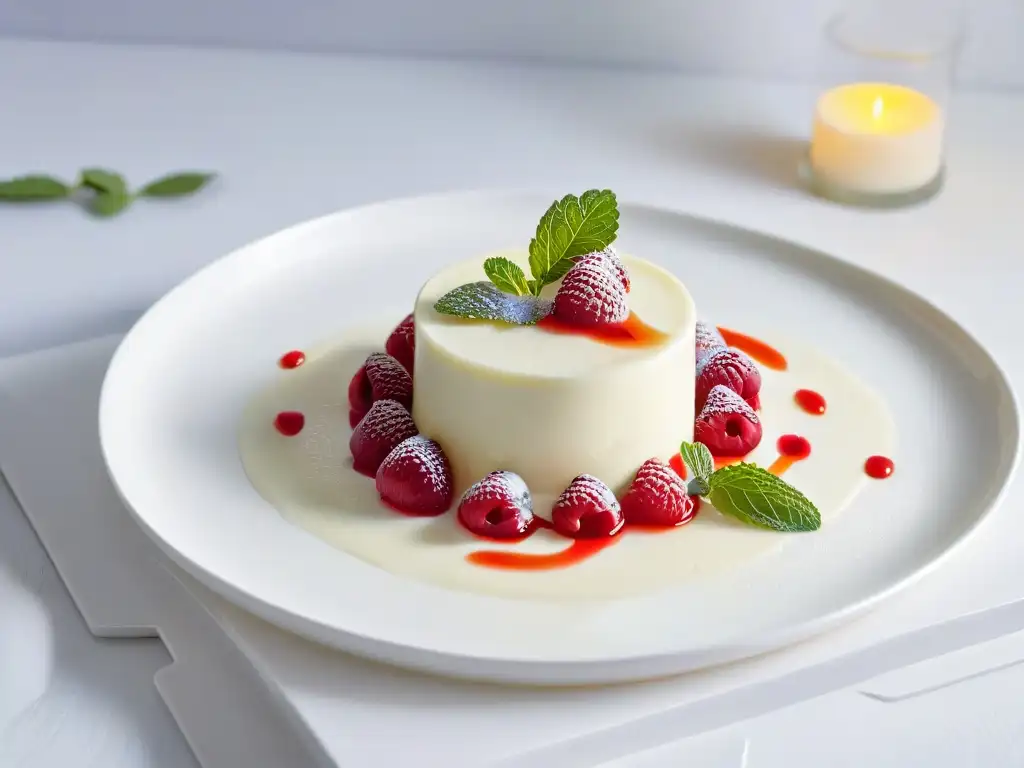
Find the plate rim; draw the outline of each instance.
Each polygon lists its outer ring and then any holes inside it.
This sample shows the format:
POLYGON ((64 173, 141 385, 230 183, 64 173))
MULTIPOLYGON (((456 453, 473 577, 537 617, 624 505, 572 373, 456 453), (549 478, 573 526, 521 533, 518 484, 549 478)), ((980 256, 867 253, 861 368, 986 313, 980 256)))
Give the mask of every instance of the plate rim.
POLYGON ((536 188, 478 188, 385 199, 345 208, 302 221, 245 243, 191 273, 153 303, 121 339, 104 374, 98 409, 99 444, 106 472, 117 495, 141 529, 176 565, 229 601, 275 625, 322 644, 376 660, 433 673, 480 680, 537 685, 622 682, 649 679, 742 659, 814 636, 857 617, 931 573, 976 536, 978 530, 991 519, 1009 491, 1022 458, 1020 402, 1009 377, 997 359, 970 328, 921 293, 872 268, 796 239, 663 204, 631 199, 619 202, 622 208, 677 217, 802 250, 833 267, 861 273, 888 288, 912 297, 929 312, 930 320, 940 318, 957 329, 988 365, 1013 417, 1000 447, 999 487, 987 489, 980 503, 981 511, 961 535, 925 563, 889 585, 839 609, 805 622, 758 634, 756 642, 697 647, 664 654, 618 652, 614 657, 586 658, 560 661, 447 651, 333 626, 302 610, 270 602, 227 581, 177 550, 136 509, 120 484, 112 464, 108 434, 112 408, 110 391, 136 337, 146 332, 148 321, 203 275, 226 268, 252 248, 272 246, 275 239, 286 240, 344 218, 395 205, 453 203, 467 198, 547 195, 536 188), (713 660, 691 665, 677 663, 681 656, 707 657, 713 660))

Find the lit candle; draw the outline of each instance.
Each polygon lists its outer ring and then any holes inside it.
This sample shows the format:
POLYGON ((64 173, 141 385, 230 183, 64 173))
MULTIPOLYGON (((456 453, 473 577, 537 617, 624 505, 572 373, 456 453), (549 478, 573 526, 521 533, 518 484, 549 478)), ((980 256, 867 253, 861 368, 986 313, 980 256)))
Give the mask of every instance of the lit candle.
POLYGON ((817 103, 810 153, 810 163, 816 177, 831 185, 855 192, 870 194, 895 194, 916 190, 934 180, 941 170, 943 121, 941 111, 935 102, 924 94, 906 87, 882 83, 857 83, 838 87, 823 94, 817 103))

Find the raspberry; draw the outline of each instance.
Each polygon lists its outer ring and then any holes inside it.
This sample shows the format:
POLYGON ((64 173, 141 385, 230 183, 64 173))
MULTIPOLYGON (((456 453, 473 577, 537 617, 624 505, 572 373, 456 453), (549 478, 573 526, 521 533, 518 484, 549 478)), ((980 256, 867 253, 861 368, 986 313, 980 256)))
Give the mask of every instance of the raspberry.
POLYGON ((414 368, 415 328, 413 314, 408 314, 392 332, 386 341, 385 348, 386 352, 393 357, 412 375, 414 368))
POLYGON ((624 287, 618 277, 603 266, 601 261, 593 261, 574 265, 564 277, 554 300, 554 314, 568 324, 586 327, 620 323, 626 320, 629 314, 624 287))
POLYGON ((632 484, 621 502, 623 516, 627 523, 632 524, 672 527, 686 524, 695 516, 696 510, 694 501, 688 494, 684 482, 668 465, 653 457, 645 462, 638 471, 632 484))
POLYGON ((555 530, 565 536, 578 539, 599 538, 615 534, 620 530, 624 522, 620 505, 607 485, 591 475, 583 474, 576 477, 557 499, 552 510, 552 522, 555 530))
POLYGON ((715 326, 701 321, 697 321, 695 334, 696 362, 699 369, 703 360, 711 354, 727 347, 723 338, 715 326))
POLYGON ((762 437, 762 427, 757 415, 748 403, 727 386, 717 385, 712 388, 696 420, 694 432, 694 441, 704 443, 715 457, 731 457, 744 456, 757 447, 762 437))
POLYGON ((519 475, 508 471, 494 471, 470 487, 463 496, 458 507, 458 519, 472 533, 494 539, 518 539, 529 530, 534 519, 531 495, 525 483, 519 475))
POLYGON ((397 401, 386 399, 376 401, 354 430, 349 443, 350 451, 353 457, 353 468, 360 473, 374 476, 381 463, 396 446, 404 440, 417 434, 418 430, 408 411, 397 401))
POLYGON ((366 414, 374 402, 384 399, 393 399, 410 410, 412 404, 413 390, 412 378, 398 360, 384 353, 371 353, 349 383, 348 398, 351 409, 350 420, 358 423, 366 414))
POLYGON ((451 506, 453 495, 452 475, 449 461, 438 443, 421 435, 416 435, 401 442, 391 451, 380 465, 376 474, 376 488, 382 500, 395 509, 406 514, 421 516, 436 516, 444 512, 451 506))
POLYGON ((575 264, 581 264, 596 263, 615 274, 620 280, 625 291, 628 293, 631 287, 628 272, 616 253, 610 246, 603 250, 590 253, 577 258, 575 264))
POLYGON ((737 394, 744 400, 748 400, 758 395, 761 387, 761 375, 754 363, 744 353, 730 349, 720 349, 708 355, 697 367, 695 394, 695 407, 698 412, 702 409, 710 391, 716 386, 723 385, 737 394))

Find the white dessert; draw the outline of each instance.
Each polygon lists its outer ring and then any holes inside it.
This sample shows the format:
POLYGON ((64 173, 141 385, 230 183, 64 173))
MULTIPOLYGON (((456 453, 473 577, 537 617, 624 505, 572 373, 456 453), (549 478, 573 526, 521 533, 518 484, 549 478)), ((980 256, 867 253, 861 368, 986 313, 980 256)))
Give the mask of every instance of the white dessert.
MULTIPOLYGON (((666 460, 676 453, 681 440, 691 440, 694 417, 694 336, 697 311, 685 286, 668 271, 641 259, 623 257, 631 279, 628 306, 644 322, 667 335, 661 345, 648 347, 612 346, 581 335, 555 334, 536 327, 466 320, 436 313, 433 305, 443 294, 460 285, 486 279, 480 257, 448 267, 425 284, 415 304, 416 340, 413 417, 421 433, 441 443, 451 463, 458 493, 496 468, 517 472, 535 494, 557 495, 580 473, 594 474, 618 493, 625 490, 640 464, 653 457, 666 460)), ((526 253, 503 253, 528 270, 526 253)), ((544 295, 553 294, 557 286, 549 286, 544 295)))
MULTIPOLYGON (((572 542, 544 529, 523 542, 504 544, 480 540, 458 525, 454 509, 436 518, 410 518, 381 505, 372 479, 351 470, 345 385, 370 351, 379 350, 399 317, 388 317, 376 324, 350 331, 323 350, 307 349, 307 362, 296 370, 280 372, 277 383, 259 394, 247 405, 240 426, 238 450, 253 487, 288 520, 331 546, 400 576, 447 588, 506 597, 552 599, 608 599, 652 592, 748 564, 755 558, 786 557, 786 547, 816 534, 784 534, 743 526, 705 506, 690 524, 660 533, 626 530, 615 544, 587 560, 567 568, 534 572, 493 570, 468 563, 464 556, 484 548, 530 553, 558 553, 572 542), (273 427, 274 416, 281 410, 302 410, 307 424, 299 436, 284 439, 273 427)), ((824 528, 842 523, 841 511, 868 480, 863 471, 864 459, 873 454, 891 455, 895 446, 894 426, 885 402, 855 377, 817 350, 768 332, 761 337, 785 354, 790 367, 783 373, 761 367, 764 439, 749 459, 766 468, 776 459, 776 440, 784 433, 806 436, 812 446, 811 457, 792 466, 783 476, 818 506, 824 528), (810 416, 795 405, 792 394, 801 387, 816 390, 828 399, 825 417, 810 416)), ((548 520, 554 495, 534 494, 534 511, 548 520)), ((683 399, 692 402, 693 370, 687 396, 683 399)), ((759 327, 739 329, 760 336, 759 327)), ((685 434, 671 438, 676 447, 685 434)), ((622 350, 594 350, 597 355, 622 350)))

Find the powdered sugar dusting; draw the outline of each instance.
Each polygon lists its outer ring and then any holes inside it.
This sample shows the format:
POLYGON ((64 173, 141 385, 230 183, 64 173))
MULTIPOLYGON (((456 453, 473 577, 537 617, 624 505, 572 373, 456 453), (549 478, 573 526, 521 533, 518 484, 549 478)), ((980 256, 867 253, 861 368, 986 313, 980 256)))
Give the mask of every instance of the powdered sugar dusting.
POLYGON ((618 278, 627 293, 630 289, 630 280, 628 272, 617 254, 611 246, 602 250, 590 253, 578 258, 576 262, 577 265, 586 264, 595 264, 612 273, 618 278))
POLYGON ((574 265, 564 278, 555 298, 555 314, 570 323, 581 325, 594 325, 620 323, 626 320, 629 314, 624 287, 617 275, 605 268, 600 260, 574 265))
POLYGON ((761 375, 754 363, 744 353, 731 349, 720 349, 708 355, 698 367, 695 388, 696 408, 701 408, 711 389, 718 385, 724 385, 745 399, 751 399, 759 393, 761 385, 761 375))
POLYGON ((399 468, 406 473, 413 471, 434 491, 438 493, 450 492, 452 481, 450 467, 446 456, 438 443, 422 435, 416 435, 401 442, 388 454, 380 468, 381 473, 399 468))
POLYGON ((692 519, 695 513, 695 504, 687 493, 686 486, 680 478, 669 466, 657 459, 650 459, 641 466, 622 503, 623 514, 627 522, 640 524, 670 526, 682 525, 692 519))
POLYGON ((698 371, 702 361, 711 353, 720 349, 726 348, 725 341, 714 325, 699 320, 696 322, 695 335, 695 341, 698 371))
POLYGON ((556 500, 554 507, 558 509, 579 508, 594 506, 619 512, 620 506, 614 494, 608 486, 596 477, 586 474, 581 474, 575 478, 556 500))
POLYGON ((375 439, 397 439, 396 443, 415 435, 417 430, 412 418, 406 408, 395 400, 385 399, 374 403, 367 414, 357 427, 357 431, 362 432, 365 437, 375 439))
POLYGON ((699 420, 707 420, 716 415, 740 415, 756 425, 760 422, 756 413, 746 401, 727 386, 717 385, 712 388, 698 417, 699 420))
POLYGON ((387 354, 374 352, 368 356, 364 365, 366 375, 371 387, 373 401, 388 399, 395 400, 407 407, 411 405, 413 389, 412 379, 408 372, 397 359, 387 354))

